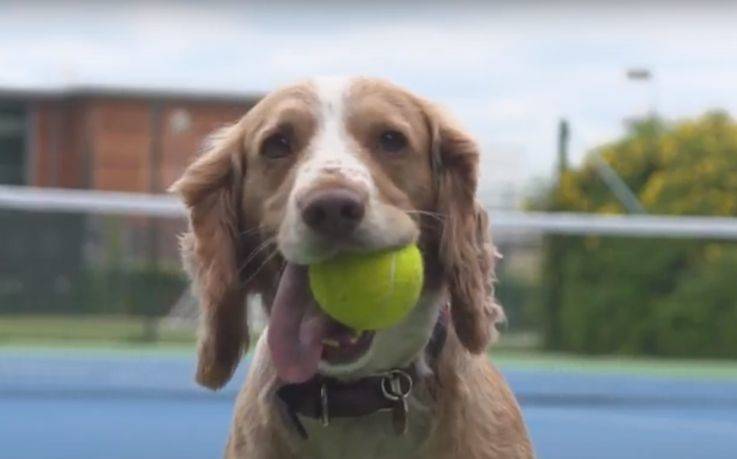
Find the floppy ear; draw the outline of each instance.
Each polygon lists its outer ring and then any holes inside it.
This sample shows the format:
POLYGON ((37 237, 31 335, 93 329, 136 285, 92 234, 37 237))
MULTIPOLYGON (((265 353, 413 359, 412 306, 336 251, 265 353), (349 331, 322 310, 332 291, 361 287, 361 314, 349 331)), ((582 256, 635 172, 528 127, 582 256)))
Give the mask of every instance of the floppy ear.
POLYGON ((185 264, 194 282, 195 291, 198 296, 202 313, 198 346, 198 364, 196 379, 199 383, 213 389, 219 388, 230 379, 248 342, 248 332, 245 308, 245 289, 242 283, 238 265, 243 249, 240 239, 240 202, 244 167, 240 147, 242 139, 237 125, 220 130, 212 137, 210 147, 186 170, 182 177, 171 186, 170 190, 182 196, 188 210, 189 230, 181 238, 181 248, 185 264))
POLYGON ((437 207, 443 218, 439 247, 439 258, 449 287, 452 320, 458 336, 465 348, 474 353, 483 352, 496 334, 495 324, 504 319, 503 311, 495 301, 493 288, 496 251, 491 241, 487 213, 476 199, 479 153, 476 143, 464 132, 452 124, 445 116, 435 111, 430 116, 432 135, 432 159, 437 195, 437 207))

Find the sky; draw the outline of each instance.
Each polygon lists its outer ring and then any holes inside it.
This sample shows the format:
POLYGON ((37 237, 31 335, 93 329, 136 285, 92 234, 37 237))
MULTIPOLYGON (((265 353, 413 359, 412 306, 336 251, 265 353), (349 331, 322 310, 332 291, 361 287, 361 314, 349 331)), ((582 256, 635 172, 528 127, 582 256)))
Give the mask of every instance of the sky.
POLYGON ((551 179, 554 168, 557 124, 562 117, 571 123, 571 156, 575 165, 589 149, 622 135, 625 119, 641 116, 651 109, 668 119, 692 118, 717 107, 737 114, 737 2, 608 2, 606 7, 592 2, 393 2, 261 2, 260 7, 248 2, 0 2, 0 88, 51 89, 84 86, 113 86, 218 92, 261 93, 296 80, 315 75, 367 75, 387 78, 443 105, 477 138, 483 149, 482 187, 507 186, 518 190, 551 179), (647 82, 627 80, 626 69, 647 68, 654 76, 647 82))

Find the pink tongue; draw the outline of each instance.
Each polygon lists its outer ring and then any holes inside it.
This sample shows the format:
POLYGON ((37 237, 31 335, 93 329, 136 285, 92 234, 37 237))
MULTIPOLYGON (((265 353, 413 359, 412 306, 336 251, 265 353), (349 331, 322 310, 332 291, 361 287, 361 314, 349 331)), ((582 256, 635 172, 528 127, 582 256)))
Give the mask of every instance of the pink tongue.
POLYGON ((288 263, 281 277, 270 315, 267 338, 273 361, 280 379, 288 383, 299 383, 310 379, 316 372, 322 352, 322 340, 326 334, 329 322, 327 316, 318 312, 310 291, 307 273, 307 267, 288 263))

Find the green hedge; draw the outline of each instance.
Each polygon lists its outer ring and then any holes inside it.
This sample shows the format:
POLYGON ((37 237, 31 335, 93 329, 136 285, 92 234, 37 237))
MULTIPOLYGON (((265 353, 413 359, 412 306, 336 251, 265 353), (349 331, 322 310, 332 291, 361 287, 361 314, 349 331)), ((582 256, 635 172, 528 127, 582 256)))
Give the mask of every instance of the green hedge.
MULTIPOLYGON (((543 301, 540 308, 547 348, 585 353, 617 353, 701 357, 737 357, 737 243, 660 238, 654 239, 632 238, 548 236, 544 244, 543 301)), ((636 194, 648 212, 653 214, 737 216, 737 125, 726 114, 716 112, 694 120, 671 124, 655 119, 635 125, 623 138, 597 150, 636 194)), ((548 197, 539 199, 532 207, 545 210, 602 213, 623 213, 623 208, 599 177, 592 161, 588 160, 580 168, 565 172, 548 197)))
POLYGON ((19 284, 19 288, 6 295, 0 294, 0 304, 2 313, 22 314, 86 314, 125 315, 147 317, 158 317, 166 314, 187 287, 187 279, 181 270, 175 267, 157 267, 145 264, 127 266, 113 267, 106 266, 88 267, 66 275, 66 287, 62 290, 54 290, 48 285, 40 285, 34 282, 24 282, 19 284), (32 293, 38 289, 43 290, 42 294, 32 293))
MULTIPOLYGON (((187 280, 177 258, 161 256, 151 257, 152 246, 149 240, 141 241, 142 235, 148 236, 152 227, 137 219, 128 220, 117 217, 85 214, 38 213, 12 210, 0 210, 0 225, 2 236, 0 247, 0 314, 95 314, 155 317, 165 314, 187 287, 187 280)), ((154 240, 160 251, 170 242, 162 239, 174 235, 161 230, 161 237, 154 240)))
POLYGON ((507 321, 504 330, 519 332, 533 331, 541 325, 539 306, 540 292, 539 282, 506 269, 499 269, 497 273, 498 277, 495 287, 495 296, 504 309, 507 321))
POLYGON ((187 280, 181 269, 140 264, 131 266, 90 269, 81 272, 75 283, 75 289, 71 303, 74 312, 93 314, 97 313, 110 314, 124 314, 136 316, 156 317, 165 315, 187 287, 187 280))
POLYGON ((559 323, 560 335, 556 348, 585 353, 614 353, 687 356, 737 357, 737 249, 735 245, 672 240, 645 240, 625 238, 566 238, 567 252, 562 266, 564 283, 561 290, 559 323))

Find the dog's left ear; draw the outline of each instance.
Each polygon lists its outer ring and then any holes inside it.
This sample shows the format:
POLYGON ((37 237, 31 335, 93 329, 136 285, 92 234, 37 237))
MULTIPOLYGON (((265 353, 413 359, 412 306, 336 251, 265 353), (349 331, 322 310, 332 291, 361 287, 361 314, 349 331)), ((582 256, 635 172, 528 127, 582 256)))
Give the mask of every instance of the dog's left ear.
POLYGON ((244 249, 239 221, 242 178, 244 174, 243 159, 238 152, 241 141, 238 125, 221 129, 211 140, 211 144, 170 189, 181 196, 187 207, 189 219, 189 231, 183 235, 182 242, 183 257, 193 279, 202 312, 198 345, 198 364, 196 378, 200 384, 213 389, 219 388, 229 380, 248 343, 247 322, 245 307, 246 286, 242 284, 238 261, 244 249))
POLYGON ((431 149, 433 174, 435 181, 437 210, 443 217, 439 246, 439 258, 449 287, 452 320, 460 341, 471 353, 482 353, 496 336, 495 324, 504 319, 503 309, 495 302, 493 287, 496 252, 491 240, 487 213, 476 199, 476 192, 478 177, 479 151, 474 140, 437 109, 428 107, 428 120, 431 131, 431 149))

